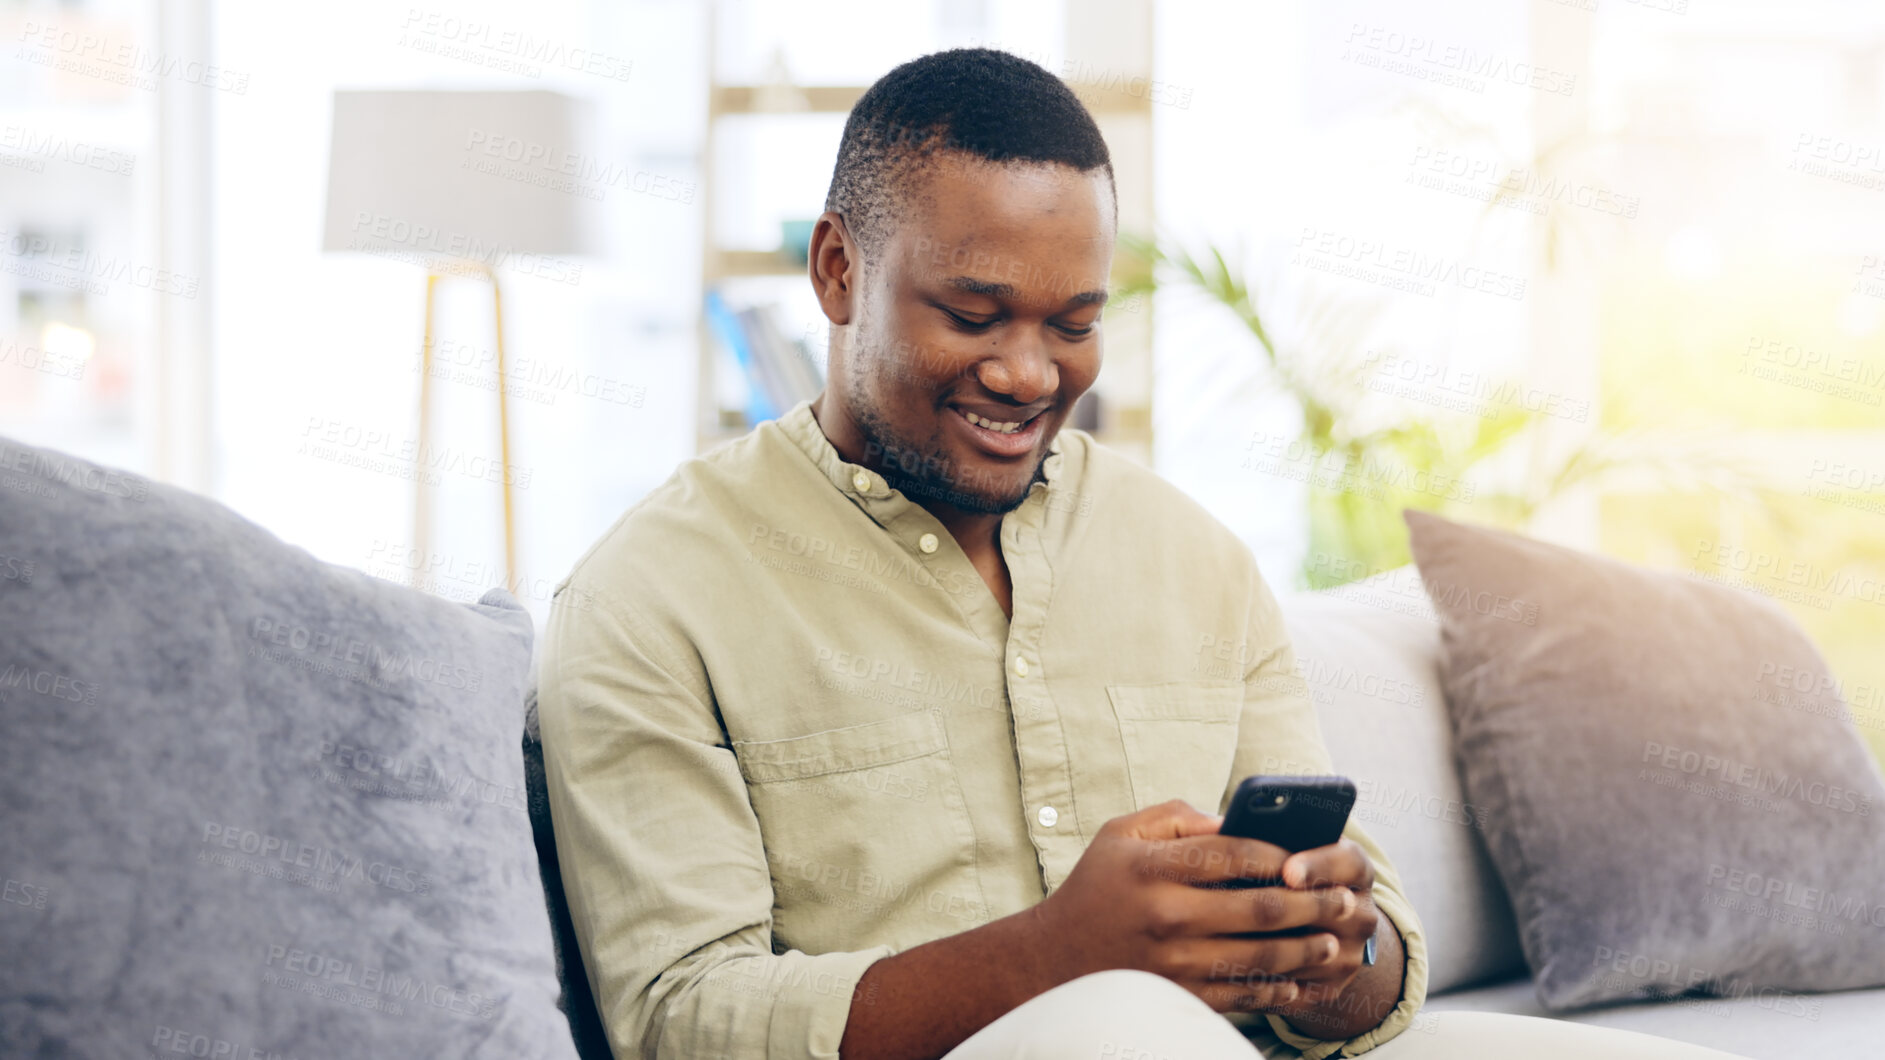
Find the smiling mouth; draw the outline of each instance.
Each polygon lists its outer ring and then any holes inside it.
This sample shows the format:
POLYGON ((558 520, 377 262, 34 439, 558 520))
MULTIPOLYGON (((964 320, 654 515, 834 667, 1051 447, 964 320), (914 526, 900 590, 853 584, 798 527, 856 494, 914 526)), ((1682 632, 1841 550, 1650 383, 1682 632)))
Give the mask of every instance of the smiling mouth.
MULTIPOLYGON (((1049 408, 1042 408, 1020 420, 996 420, 957 406, 950 406, 950 410, 960 421, 967 441, 986 456, 1002 462, 1016 460, 1036 450, 1048 431, 1049 421, 1044 414, 1049 408)), ((1023 411, 1017 407, 1010 415, 1023 411)))
POLYGON ((1020 421, 1010 421, 1004 422, 990 420, 967 411, 958 409, 957 411, 971 424, 1000 434, 1012 434, 1023 428, 1036 417, 1032 416, 1020 421))

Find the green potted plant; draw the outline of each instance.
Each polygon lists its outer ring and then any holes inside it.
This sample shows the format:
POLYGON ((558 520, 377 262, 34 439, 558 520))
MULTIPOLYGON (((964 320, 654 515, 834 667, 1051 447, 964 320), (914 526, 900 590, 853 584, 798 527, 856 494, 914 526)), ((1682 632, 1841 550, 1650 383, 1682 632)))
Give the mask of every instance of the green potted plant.
MULTIPOLYGON (((1119 296, 1148 295, 1166 284, 1194 288, 1230 312, 1251 334, 1270 386, 1288 397, 1301 412, 1302 432, 1284 455, 1290 476, 1308 484, 1309 547, 1300 575, 1308 589, 1339 585, 1403 565, 1410 559, 1401 510, 1411 508, 1467 517, 1476 522, 1523 530, 1546 504, 1581 486, 1593 486, 1616 474, 1652 474, 1673 489, 1711 488, 1745 495, 1756 490, 1750 472, 1715 453, 1706 441, 1637 426, 1596 426, 1574 445, 1548 445, 1539 412, 1508 402, 1494 402, 1475 414, 1433 415, 1383 393, 1380 357, 1360 348, 1351 330, 1331 324, 1341 313, 1324 314, 1298 347, 1279 347, 1242 272, 1214 245, 1197 254, 1171 243, 1124 234, 1121 248, 1144 263, 1119 296)), ((1497 385, 1487 388, 1494 396, 1511 388, 1497 385)))

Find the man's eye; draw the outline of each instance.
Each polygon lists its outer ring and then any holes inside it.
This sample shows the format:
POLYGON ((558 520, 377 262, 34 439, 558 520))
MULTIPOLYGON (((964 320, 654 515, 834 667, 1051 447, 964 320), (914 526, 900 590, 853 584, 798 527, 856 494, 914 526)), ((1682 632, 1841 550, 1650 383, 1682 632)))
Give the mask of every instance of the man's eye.
POLYGON ((1057 328, 1070 337, 1080 338, 1092 334, 1097 330, 1095 325, 1078 326, 1056 325, 1057 328))
POLYGON ((978 321, 967 318, 949 310, 945 309, 943 311, 955 325, 967 331, 974 332, 979 332, 986 329, 994 323, 994 319, 983 321, 978 321))

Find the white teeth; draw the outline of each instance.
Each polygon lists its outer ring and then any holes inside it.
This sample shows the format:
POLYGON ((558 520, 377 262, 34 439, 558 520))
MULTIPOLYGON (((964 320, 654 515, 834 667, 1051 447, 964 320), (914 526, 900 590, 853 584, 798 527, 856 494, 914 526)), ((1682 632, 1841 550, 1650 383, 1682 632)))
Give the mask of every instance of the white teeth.
POLYGON ((987 429, 1006 434, 1015 432, 1022 424, 1018 422, 995 422, 963 410, 962 414, 971 423, 987 429))

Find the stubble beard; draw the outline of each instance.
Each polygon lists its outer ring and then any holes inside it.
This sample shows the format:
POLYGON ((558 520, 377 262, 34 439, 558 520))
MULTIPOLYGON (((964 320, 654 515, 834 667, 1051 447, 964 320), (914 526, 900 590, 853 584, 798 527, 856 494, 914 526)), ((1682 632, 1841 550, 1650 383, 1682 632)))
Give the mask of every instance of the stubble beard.
POLYGON ((890 486, 917 500, 940 500, 966 512, 999 515, 1015 510, 1025 501, 1034 482, 1046 481, 1042 470, 1047 455, 1043 452, 1026 484, 1013 493, 997 495, 988 492, 988 484, 969 480, 975 476, 961 476, 937 436, 920 444, 899 434, 876 411, 866 394, 854 393, 852 420, 866 441, 866 454, 878 456, 875 464, 890 486))

